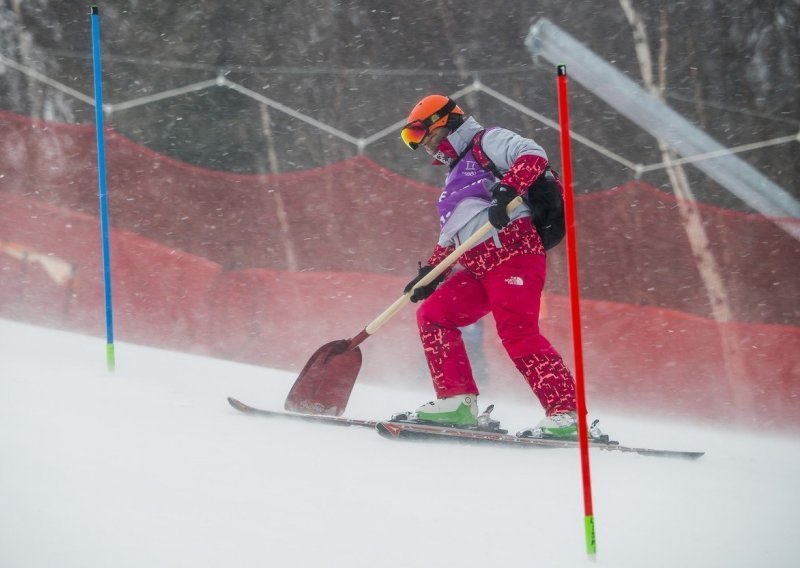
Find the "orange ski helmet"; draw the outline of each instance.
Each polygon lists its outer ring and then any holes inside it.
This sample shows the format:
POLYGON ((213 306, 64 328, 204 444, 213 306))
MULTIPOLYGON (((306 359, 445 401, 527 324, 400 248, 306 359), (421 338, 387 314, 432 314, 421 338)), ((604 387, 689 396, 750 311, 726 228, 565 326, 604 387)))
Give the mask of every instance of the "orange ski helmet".
POLYGON ((405 144, 412 149, 416 149, 428 133, 435 129, 446 125, 451 115, 464 115, 464 111, 449 97, 442 95, 429 95, 420 100, 413 108, 407 119, 407 123, 401 131, 401 137, 405 144))

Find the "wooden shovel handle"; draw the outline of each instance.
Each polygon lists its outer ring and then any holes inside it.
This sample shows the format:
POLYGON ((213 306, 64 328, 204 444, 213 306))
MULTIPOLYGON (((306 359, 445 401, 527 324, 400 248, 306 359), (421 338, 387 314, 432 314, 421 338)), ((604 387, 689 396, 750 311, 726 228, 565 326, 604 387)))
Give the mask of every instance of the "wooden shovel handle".
MULTIPOLYGON (((373 334, 398 312, 410 299, 415 289, 426 286, 432 282, 453 264, 468 250, 480 241, 493 227, 488 221, 445 258, 424 277, 410 290, 398 299, 374 320, 366 326, 363 332, 368 336, 373 334)), ((522 196, 518 196, 507 205, 507 212, 510 213, 523 202, 522 196)))

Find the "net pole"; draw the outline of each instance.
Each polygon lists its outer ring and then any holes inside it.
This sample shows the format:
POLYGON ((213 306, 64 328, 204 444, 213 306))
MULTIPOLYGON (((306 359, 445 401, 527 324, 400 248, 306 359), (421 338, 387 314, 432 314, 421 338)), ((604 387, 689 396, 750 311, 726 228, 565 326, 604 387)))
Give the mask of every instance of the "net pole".
POLYGON ((99 10, 98 6, 91 6, 92 51, 95 107, 99 194, 101 235, 101 243, 103 270, 106 335, 106 357, 107 367, 110 372, 115 371, 115 359, 113 321, 109 234, 104 136, 104 123, 102 89, 99 10))
POLYGON ((569 294, 571 310, 573 347, 574 351, 578 423, 584 505, 584 524, 586 552, 590 560, 594 560, 596 556, 596 539, 592 498, 588 440, 587 407, 585 397, 585 381, 582 345, 582 331, 580 310, 577 251, 573 189, 569 121, 567 71, 565 65, 557 65, 558 100, 563 180, 565 195, 566 242, 568 261, 569 294))

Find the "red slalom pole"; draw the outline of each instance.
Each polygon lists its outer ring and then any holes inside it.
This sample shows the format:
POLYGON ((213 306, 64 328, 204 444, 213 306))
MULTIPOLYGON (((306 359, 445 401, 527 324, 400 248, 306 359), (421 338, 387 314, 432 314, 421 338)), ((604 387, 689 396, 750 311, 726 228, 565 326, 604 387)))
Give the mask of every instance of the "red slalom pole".
POLYGON ((575 365, 577 407, 584 504, 584 524, 587 553, 592 560, 596 554, 596 542, 592 499, 588 439, 587 408, 586 403, 582 343, 582 331, 579 298, 577 247, 575 224, 568 103, 567 74, 566 65, 557 65, 557 74, 559 114, 563 182, 565 197, 566 242, 568 261, 569 292, 572 322, 572 331, 575 365))

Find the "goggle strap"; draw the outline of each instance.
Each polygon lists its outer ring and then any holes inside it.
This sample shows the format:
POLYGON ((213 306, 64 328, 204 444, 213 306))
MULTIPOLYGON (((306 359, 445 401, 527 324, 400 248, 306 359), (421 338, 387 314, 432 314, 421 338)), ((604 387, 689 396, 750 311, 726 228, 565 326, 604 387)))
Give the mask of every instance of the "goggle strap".
POLYGON ((415 125, 419 125, 426 130, 434 123, 439 120, 444 116, 450 113, 457 105, 453 100, 448 99, 448 102, 440 109, 425 119, 419 121, 419 119, 405 125, 403 129, 415 127, 415 125))
POLYGON ((448 102, 440 109, 424 120, 422 121, 423 125, 427 128, 431 125, 439 120, 443 117, 450 113, 456 106, 456 104, 453 100, 448 98, 448 102))
MULTIPOLYGON (((457 105, 453 100, 448 98, 448 102, 440 109, 424 120, 417 120, 406 125, 403 130, 409 129, 415 127, 424 129, 426 134, 431 125, 450 113, 457 105)), ((408 141, 407 144, 410 148, 416 150, 419 145, 419 142, 412 142, 408 141)))

